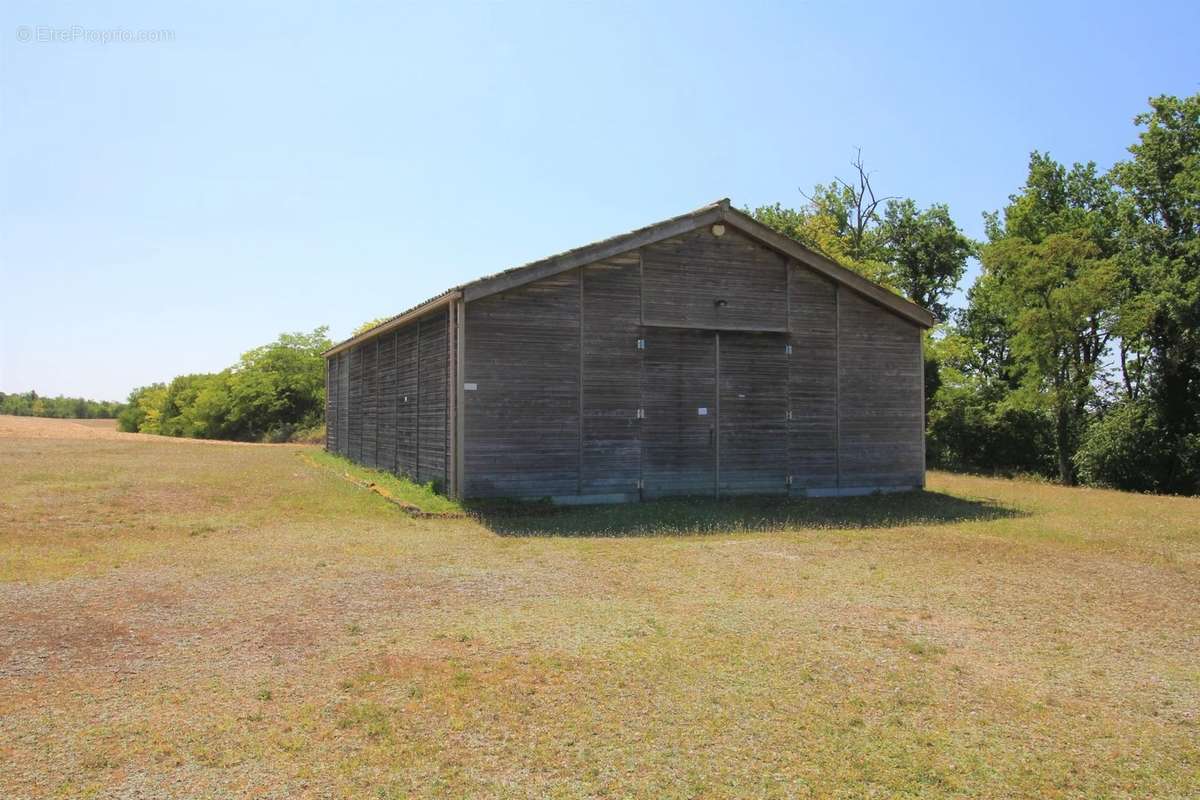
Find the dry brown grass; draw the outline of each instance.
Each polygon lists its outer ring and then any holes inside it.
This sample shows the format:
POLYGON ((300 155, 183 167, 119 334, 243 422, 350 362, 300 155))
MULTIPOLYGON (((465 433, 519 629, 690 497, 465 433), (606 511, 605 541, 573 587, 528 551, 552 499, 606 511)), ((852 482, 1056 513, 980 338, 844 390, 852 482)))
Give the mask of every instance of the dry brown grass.
POLYGON ((38 421, 37 430, 0 422, 0 797, 1000 797, 1196 797, 1200 756, 1200 502, 933 473, 928 495, 801 503, 676 504, 441 521, 410 519, 380 499, 276 446, 225 447, 100 432, 65 421, 38 421))

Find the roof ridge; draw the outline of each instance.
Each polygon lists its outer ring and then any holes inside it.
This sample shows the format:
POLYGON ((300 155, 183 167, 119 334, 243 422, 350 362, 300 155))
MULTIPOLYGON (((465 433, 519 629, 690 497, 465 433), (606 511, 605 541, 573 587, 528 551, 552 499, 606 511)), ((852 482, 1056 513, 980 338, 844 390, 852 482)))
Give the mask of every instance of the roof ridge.
POLYGON ((607 252, 615 246, 624 249, 634 249, 710 222, 722 221, 733 224, 766 245, 791 257, 829 278, 845 285, 883 306, 925 327, 933 326, 935 320, 929 312, 906 298, 878 285, 797 241, 766 226, 743 212, 732 207, 730 198, 724 197, 692 211, 512 267, 455 286, 331 347, 325 355, 344 349, 356 341, 367 339, 419 311, 433 309, 460 295, 467 301, 534 280, 591 261, 599 261, 614 254, 607 252), (525 272, 526 280, 513 282, 512 276, 525 272), (480 288, 486 283, 491 284, 490 289, 480 288))

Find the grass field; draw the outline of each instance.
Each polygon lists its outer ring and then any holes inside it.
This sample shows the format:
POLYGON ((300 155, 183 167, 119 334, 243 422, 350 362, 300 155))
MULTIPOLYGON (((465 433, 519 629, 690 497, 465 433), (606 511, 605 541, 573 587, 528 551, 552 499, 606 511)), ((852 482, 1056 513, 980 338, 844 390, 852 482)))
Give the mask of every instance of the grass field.
POLYGON ((554 512, 483 511, 468 519, 413 519, 290 446, 238 446, 138 437, 71 421, 0 419, 0 797, 958 797, 1200 797, 1200 502, 933 473, 923 494, 789 503, 688 501, 554 512))

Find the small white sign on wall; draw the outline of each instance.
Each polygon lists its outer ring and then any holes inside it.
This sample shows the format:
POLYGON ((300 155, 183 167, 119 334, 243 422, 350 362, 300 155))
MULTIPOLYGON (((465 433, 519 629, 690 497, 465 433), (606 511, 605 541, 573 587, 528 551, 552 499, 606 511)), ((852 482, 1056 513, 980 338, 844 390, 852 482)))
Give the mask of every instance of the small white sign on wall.
POLYGON ((708 409, 705 407, 698 407, 698 416, 708 416, 708 409))
POLYGON ((477 383, 464 383, 464 390, 469 391, 474 391, 478 389, 477 383))

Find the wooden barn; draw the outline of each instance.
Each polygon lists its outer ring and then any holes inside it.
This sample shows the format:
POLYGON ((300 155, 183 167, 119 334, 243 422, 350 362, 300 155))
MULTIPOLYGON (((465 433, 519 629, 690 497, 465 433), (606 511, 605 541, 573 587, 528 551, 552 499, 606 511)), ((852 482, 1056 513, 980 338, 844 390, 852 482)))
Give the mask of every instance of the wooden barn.
POLYGON ((930 313, 751 219, 724 200, 693 212, 459 286, 327 351, 327 449, 360 463, 436 484, 453 497, 553 498, 557 502, 613 502, 674 495, 786 494, 809 496, 908 490, 924 485, 922 330, 934 324, 930 313))

